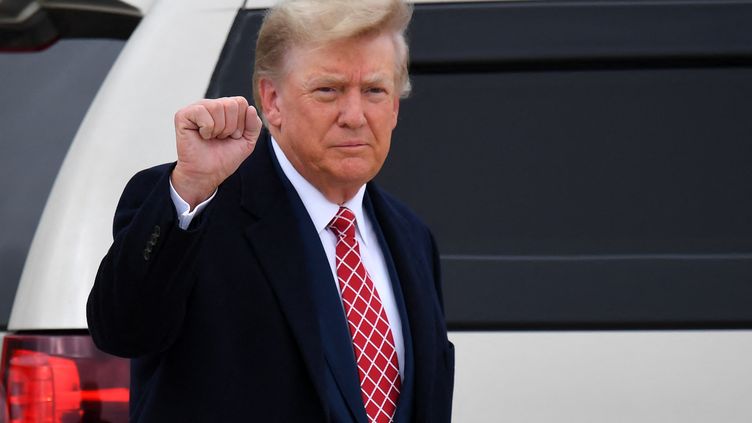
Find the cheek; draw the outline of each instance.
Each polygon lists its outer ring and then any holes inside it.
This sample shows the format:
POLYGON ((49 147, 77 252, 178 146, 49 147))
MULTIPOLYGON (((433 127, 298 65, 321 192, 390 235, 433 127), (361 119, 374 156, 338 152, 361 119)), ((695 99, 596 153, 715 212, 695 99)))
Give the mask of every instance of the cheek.
POLYGON ((390 149, 391 141, 391 133, 390 133, 388 134, 387 134, 385 139, 382 143, 381 150, 381 157, 380 157, 382 161, 385 160, 386 157, 390 149))
POLYGON ((397 119, 396 115, 390 111, 387 111, 380 114, 378 118, 374 120, 374 126, 373 128, 374 132, 381 141, 387 143, 395 127, 396 127, 397 119))
POLYGON ((373 131, 375 132, 382 133, 385 131, 391 132, 395 128, 397 121, 397 110, 393 108, 391 102, 386 102, 382 103, 374 104, 367 108, 367 117, 373 131))

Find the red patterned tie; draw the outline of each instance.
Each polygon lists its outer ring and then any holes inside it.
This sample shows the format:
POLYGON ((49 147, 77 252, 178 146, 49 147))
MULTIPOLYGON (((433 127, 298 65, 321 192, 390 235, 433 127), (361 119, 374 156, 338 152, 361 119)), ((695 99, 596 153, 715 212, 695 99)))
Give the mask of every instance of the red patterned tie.
POLYGON ((353 344, 359 373, 362 397, 367 415, 370 423, 385 423, 393 421, 401 385, 397 356, 392 332, 379 296, 367 271, 361 260, 359 246, 355 238, 355 215, 348 209, 342 206, 328 226, 337 237, 336 250, 336 270, 345 311, 353 344))

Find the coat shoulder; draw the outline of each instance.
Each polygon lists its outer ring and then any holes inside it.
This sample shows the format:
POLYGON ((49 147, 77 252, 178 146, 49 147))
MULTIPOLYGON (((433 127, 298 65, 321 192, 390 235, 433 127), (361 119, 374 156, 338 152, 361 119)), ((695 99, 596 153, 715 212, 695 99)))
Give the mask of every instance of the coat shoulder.
POLYGON ((368 186, 368 194, 375 208, 388 214, 399 221, 399 223, 407 227, 419 230, 430 234, 429 228, 418 215, 403 202, 391 194, 382 189, 375 184, 371 183, 368 186))

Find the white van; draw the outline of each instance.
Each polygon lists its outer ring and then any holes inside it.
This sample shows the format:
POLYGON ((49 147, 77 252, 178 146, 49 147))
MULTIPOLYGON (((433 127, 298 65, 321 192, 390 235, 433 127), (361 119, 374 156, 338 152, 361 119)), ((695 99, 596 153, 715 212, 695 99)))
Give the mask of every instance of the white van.
MULTIPOLYGON (((752 105, 752 0, 605 0, 599 1, 533 0, 527 1, 418 2, 410 34, 413 95, 403 102, 391 154, 377 182, 410 205, 433 228, 442 252, 445 303, 450 336, 457 350, 454 420, 458 422, 752 422, 752 264, 752 154, 750 109, 752 105)), ((177 109, 202 97, 250 95, 255 32, 269 0, 16 1, 0 2, 0 37, 13 30, 19 45, 48 44, 61 37, 119 37, 127 39, 81 124, 59 170, 28 253, 5 334, 0 376, 8 422, 127 421, 129 362, 97 351, 87 333, 85 305, 100 260, 111 243, 112 214, 126 181, 140 169, 175 159, 172 117, 177 109)))

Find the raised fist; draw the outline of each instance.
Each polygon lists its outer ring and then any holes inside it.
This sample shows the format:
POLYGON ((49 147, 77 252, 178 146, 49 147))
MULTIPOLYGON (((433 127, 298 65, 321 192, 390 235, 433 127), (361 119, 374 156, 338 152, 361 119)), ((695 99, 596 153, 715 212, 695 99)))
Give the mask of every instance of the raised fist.
POLYGON ((262 126, 261 122, 254 107, 250 106, 244 97, 229 97, 225 98, 201 100, 178 111, 174 117, 178 160, 171 176, 173 186, 179 195, 193 208, 198 204, 208 198, 225 179, 235 172, 240 165, 253 151, 262 126))

